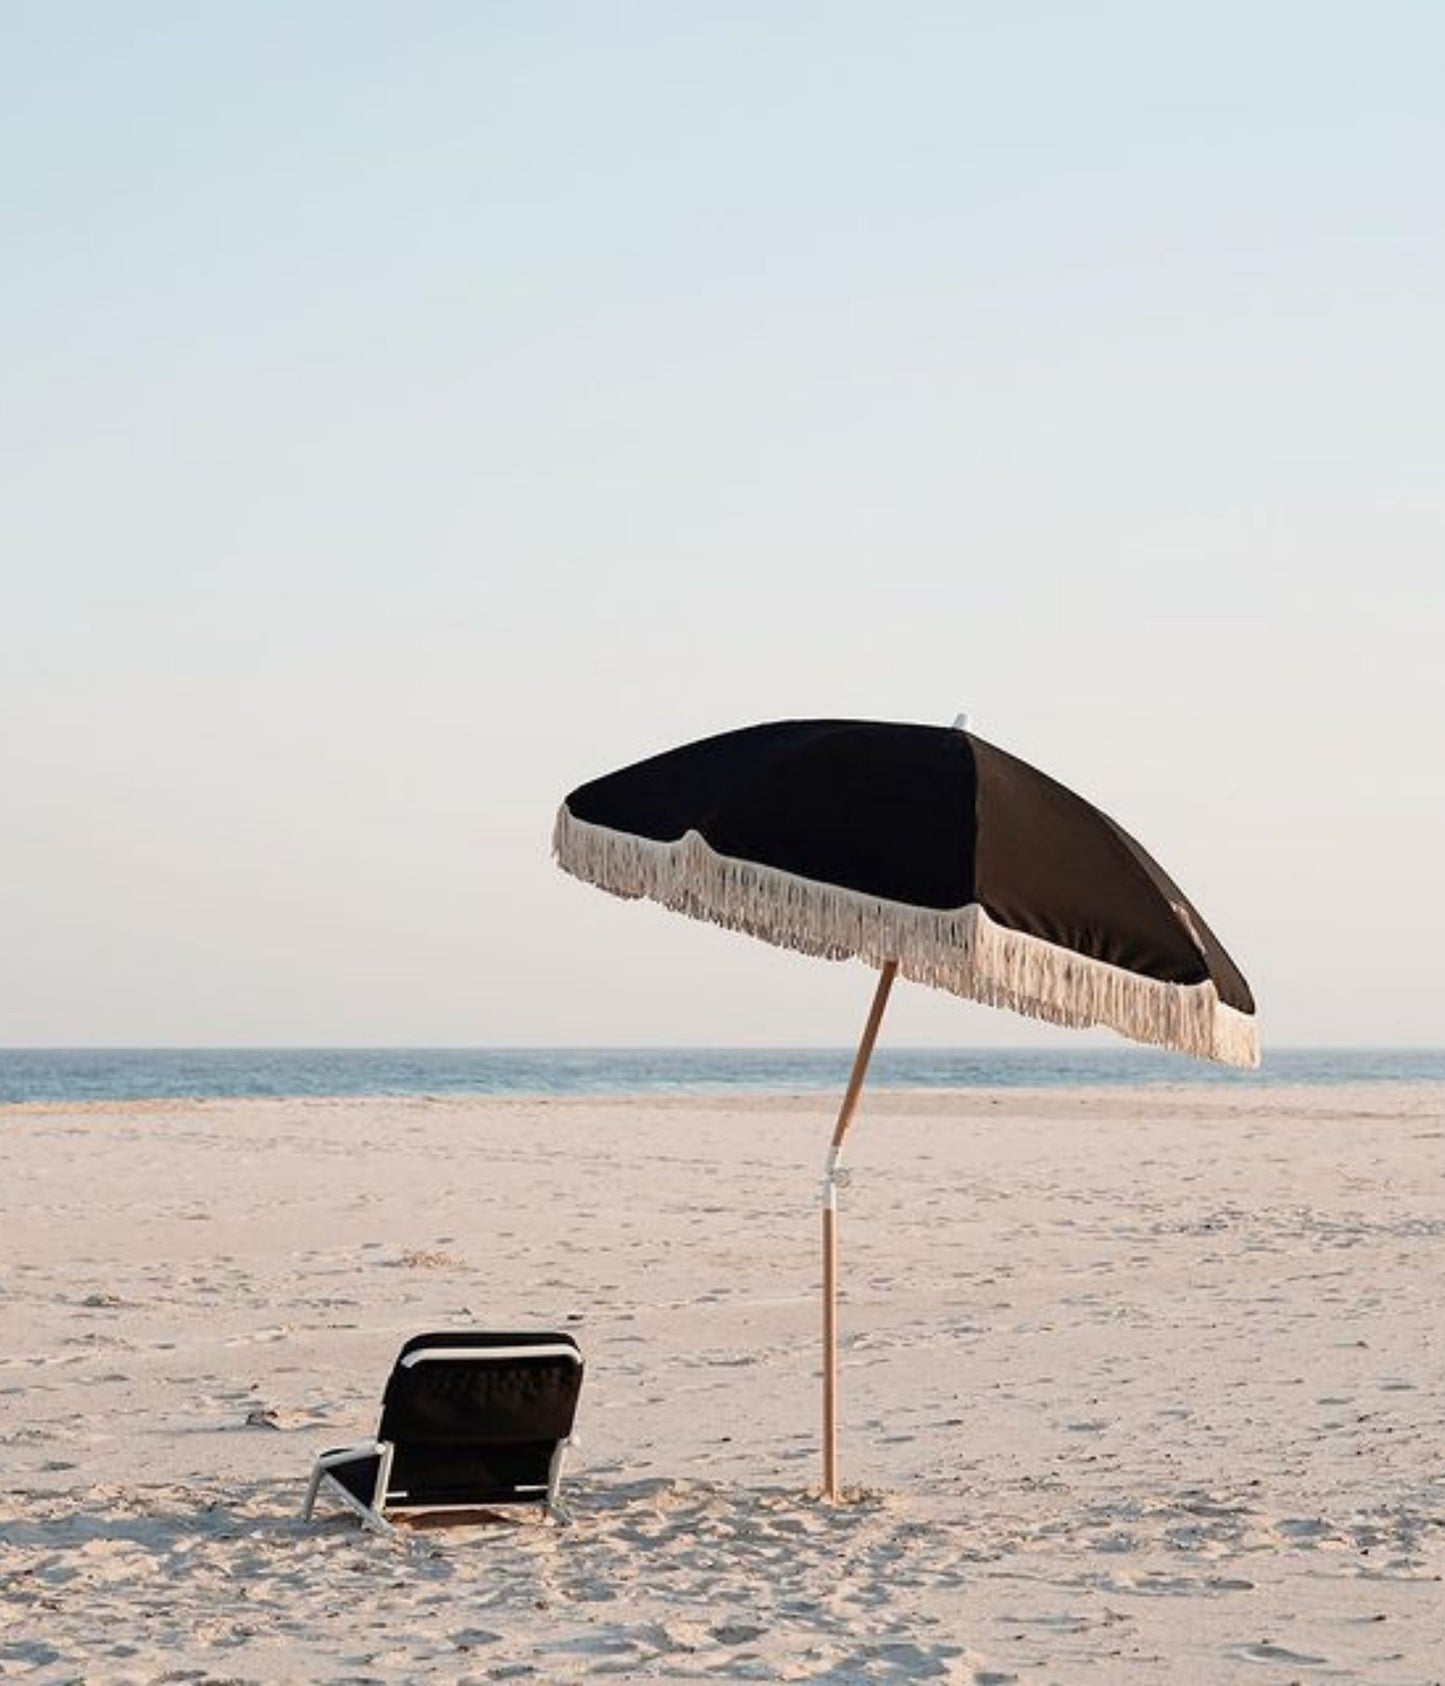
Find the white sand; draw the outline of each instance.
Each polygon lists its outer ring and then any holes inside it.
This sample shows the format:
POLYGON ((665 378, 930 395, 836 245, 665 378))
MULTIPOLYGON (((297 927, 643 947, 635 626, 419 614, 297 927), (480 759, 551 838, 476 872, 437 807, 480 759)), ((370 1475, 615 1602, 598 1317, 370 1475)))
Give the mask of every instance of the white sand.
POLYGON ((1408 1686, 1445 1681, 1444 1087, 1279 1091, 1243 1086, 1217 1090, 866 1097, 844 1207, 844 1472, 859 1500, 830 1512, 805 1494, 817 1477, 817 1186, 832 1104, 825 1098, 714 1102, 287 1101, 0 1110, 0 1457, 0 1676, 52 1681, 753 1680, 1188 1683, 1342 1680, 1408 1686), (589 1358, 570 1531, 520 1523, 379 1541, 332 1512, 308 1529, 294 1519, 312 1454, 373 1431, 385 1371, 406 1334, 462 1324, 572 1328, 589 1358))

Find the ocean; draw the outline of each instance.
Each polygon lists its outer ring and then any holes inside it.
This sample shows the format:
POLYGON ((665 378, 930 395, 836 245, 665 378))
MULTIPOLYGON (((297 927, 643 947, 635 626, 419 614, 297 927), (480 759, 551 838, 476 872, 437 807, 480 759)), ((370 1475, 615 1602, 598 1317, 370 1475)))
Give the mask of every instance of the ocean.
MULTIPOLYGON (((852 1049, 592 1049, 565 1048, 125 1049, 0 1049, 0 1103, 63 1103, 137 1099, 269 1096, 551 1096, 644 1093, 706 1094, 733 1091, 815 1092, 841 1090, 851 1069, 852 1049)), ((1147 1049, 1126 1046, 1115 1049, 882 1048, 874 1055, 868 1083, 877 1088, 1069 1087, 1095 1085, 1138 1087, 1173 1083, 1297 1085, 1445 1081, 1445 1049, 1268 1049, 1260 1072, 1242 1073, 1147 1049)))

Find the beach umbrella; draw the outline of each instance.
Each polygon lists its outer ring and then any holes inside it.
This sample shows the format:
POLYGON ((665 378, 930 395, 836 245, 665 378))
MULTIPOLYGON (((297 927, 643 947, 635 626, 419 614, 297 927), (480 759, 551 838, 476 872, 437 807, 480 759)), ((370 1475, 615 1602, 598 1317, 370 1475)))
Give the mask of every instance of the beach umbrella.
POLYGON ((974 735, 961 717, 953 728, 851 720, 787 721, 750 726, 675 748, 582 785, 566 798, 555 821, 554 855, 562 869, 617 896, 641 899, 814 956, 860 959, 880 970, 875 994, 828 1150, 823 1189, 823 1491, 837 1498, 837 1198, 843 1148, 893 981, 896 975, 1062 1026, 1106 1026, 1134 1040, 1237 1066, 1259 1063, 1254 1003, 1244 978, 1182 890, 1137 842, 1108 816, 1039 770, 974 735))

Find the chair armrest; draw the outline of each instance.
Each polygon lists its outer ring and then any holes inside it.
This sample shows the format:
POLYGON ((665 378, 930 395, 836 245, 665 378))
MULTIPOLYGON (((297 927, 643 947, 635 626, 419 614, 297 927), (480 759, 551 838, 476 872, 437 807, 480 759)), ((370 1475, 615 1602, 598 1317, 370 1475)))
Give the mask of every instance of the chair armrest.
POLYGON ((319 1454, 315 1461, 317 1467, 324 1471, 362 1457, 379 1455, 389 1443, 372 1438, 345 1448, 335 1449, 319 1454))

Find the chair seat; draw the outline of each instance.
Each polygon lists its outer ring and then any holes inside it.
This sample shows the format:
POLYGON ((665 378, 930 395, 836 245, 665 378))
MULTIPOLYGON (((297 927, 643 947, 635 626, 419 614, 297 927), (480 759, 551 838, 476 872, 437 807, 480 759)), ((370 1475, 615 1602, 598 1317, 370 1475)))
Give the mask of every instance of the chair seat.
MULTIPOLYGON (((325 1471, 326 1476, 347 1491, 360 1504, 370 1507, 376 1490, 377 1477, 382 1461, 379 1453, 357 1455, 345 1461, 338 1461, 325 1471)), ((328 1454, 322 1454, 322 1458, 337 1457, 347 1449, 338 1449, 328 1454)))

